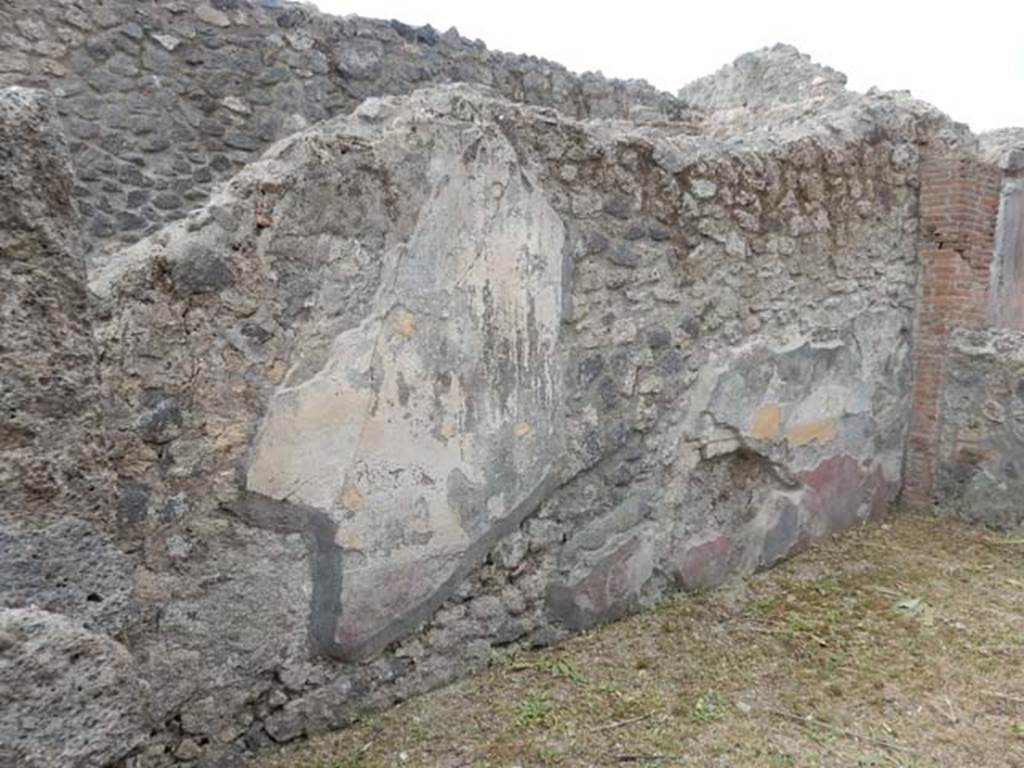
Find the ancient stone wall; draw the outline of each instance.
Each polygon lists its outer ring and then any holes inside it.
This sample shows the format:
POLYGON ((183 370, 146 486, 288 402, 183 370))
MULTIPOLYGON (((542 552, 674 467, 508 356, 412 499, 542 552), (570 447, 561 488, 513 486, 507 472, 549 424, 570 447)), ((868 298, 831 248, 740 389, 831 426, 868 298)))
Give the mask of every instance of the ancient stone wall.
POLYGON ((54 123, 51 102, 32 90, 10 89, 0 104, 0 217, 3 223, 0 233, 0 324, 4 328, 0 354, 3 385, 0 395, 0 481, 4 489, 4 507, 28 525, 43 525, 70 513, 89 519, 108 516, 110 494, 102 489, 107 484, 102 472, 104 452, 98 397, 99 383, 87 304, 85 266, 77 240, 77 222, 71 201, 67 151, 59 129, 54 123))
POLYGON ((578 76, 549 61, 489 51, 482 43, 462 38, 454 29, 442 34, 429 27, 413 28, 401 23, 322 15, 312 6, 269 0, 158 1, 8 0, 0 5, 0 85, 17 84, 52 89, 70 145, 75 177, 74 196, 79 208, 90 262, 102 263, 111 250, 150 234, 204 202, 214 183, 232 175, 274 141, 320 119, 348 112, 367 96, 402 93, 438 82, 471 81, 492 87, 508 99, 555 107, 573 117, 623 117, 654 120, 692 120, 693 111, 643 82, 608 81, 599 75, 578 76))
POLYGON ((987 330, 957 330, 952 336, 943 384, 942 427, 936 450, 937 460, 934 497, 940 500, 944 509, 963 518, 1011 531, 1024 531, 1024 509, 1020 502, 1024 479, 1024 334, 1010 330, 991 329, 987 330))
POLYGON ((954 326, 989 321, 992 296, 1010 294, 1017 256, 993 256, 1001 174, 964 128, 903 95, 847 93, 840 75, 783 46, 749 55, 672 98, 640 84, 574 76, 547 62, 492 53, 453 34, 355 18, 335 19, 278 0, 145 3, 5 4, 3 78, 50 87, 58 118, 38 93, 8 89, 0 99, 0 155, 5 170, 2 278, 9 284, 0 352, 7 412, 0 452, 15 465, 49 467, 42 483, 4 476, 18 504, 0 509, 0 660, 6 707, 0 714, 0 755, 29 765, 236 766, 254 751, 341 724, 486 664, 497 647, 544 645, 651 604, 672 590, 706 588, 775 563, 817 539, 882 514, 903 488, 908 434, 917 437, 909 477, 928 479, 925 496, 965 480, 941 462, 979 444, 976 478, 1007 477, 1013 419, 979 432, 977 415, 1014 414, 1016 337, 967 338, 954 326), (962 377, 968 368, 985 381, 983 403, 962 377), (70 137, 70 167, 57 133, 57 120, 70 137), (73 199, 86 226, 79 241, 73 199))
POLYGON ((922 217, 931 222, 934 244, 921 250, 924 267, 915 341, 915 425, 910 442, 906 494, 914 502, 935 504, 960 516, 1003 529, 1018 530, 1024 525, 1017 492, 1024 461, 1021 346, 1022 307, 1021 260, 1024 249, 1024 232, 1021 228, 1021 177, 1024 172, 1024 134, 1006 131, 982 137, 981 146, 971 157, 947 158, 930 164, 932 170, 922 173, 922 217))
POLYGON ((351 118, 336 118, 279 143, 188 218, 125 250, 94 276, 104 384, 116 406, 109 414, 124 509, 144 557, 143 613, 161 617, 137 638, 142 675, 157 686, 168 751, 239 750, 344 723, 360 711, 450 680, 507 644, 545 644, 650 603, 671 589, 702 588, 771 564, 820 537, 881 513, 899 490, 909 412, 911 315, 916 282, 917 129, 906 132, 905 106, 881 97, 870 109, 887 114, 866 133, 835 136, 848 111, 778 137, 765 130, 731 143, 695 139, 688 131, 612 122, 581 123, 462 87, 364 103, 351 118))
POLYGON ((833 101, 847 99, 850 94, 845 88, 846 75, 817 63, 791 45, 777 44, 771 48, 745 54, 715 72, 686 85, 677 94, 684 102, 708 111, 711 125, 720 124, 728 130, 735 130, 736 123, 770 120, 775 122, 796 108, 804 119, 809 111, 833 101))
POLYGON ((119 640, 131 625, 131 563, 108 536, 119 528, 114 511, 113 477, 108 470, 97 363, 86 301, 85 265, 77 241, 67 152, 49 98, 37 91, 15 88, 0 92, 0 489, 0 766, 104 766, 133 751, 144 739, 143 687, 130 652, 119 640))

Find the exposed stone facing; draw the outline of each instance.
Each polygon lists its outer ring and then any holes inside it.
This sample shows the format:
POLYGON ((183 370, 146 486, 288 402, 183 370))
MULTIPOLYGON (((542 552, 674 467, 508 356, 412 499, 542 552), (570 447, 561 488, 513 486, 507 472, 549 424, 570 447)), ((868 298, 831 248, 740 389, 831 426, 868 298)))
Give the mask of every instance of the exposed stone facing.
POLYGON ((1024 531, 1024 509, 1020 501, 1024 486, 1024 334, 1006 330, 973 331, 958 330, 951 338, 943 385, 942 429, 936 452, 936 498, 942 499, 944 509, 966 519, 1013 531, 1024 531))
POLYGON ((998 168, 1008 177, 1014 177, 1024 174, 1024 127, 1018 127, 992 131, 981 135, 978 139, 981 158, 987 163, 998 168))
POLYGON ((685 102, 716 113, 726 113, 727 119, 734 120, 746 113, 776 113, 798 103, 805 114, 825 101, 847 96, 845 75, 828 67, 812 62, 809 57, 790 45, 778 44, 771 48, 745 54, 716 72, 699 79, 680 89, 678 96, 685 102))
MULTIPOLYGON (((53 701, 36 680, 50 669, 73 728, 84 718, 100 725, 78 741, 59 739, 60 721, 28 729, 0 716, 0 758, 52 764, 238 765, 254 750, 336 726, 484 665, 497 645, 543 645, 650 604, 674 589, 702 589, 780 561, 816 539, 881 514, 901 489, 913 398, 951 398, 950 418, 934 422, 938 485, 981 500, 1012 486, 1017 447, 1011 420, 979 424, 977 414, 1014 413, 1016 342, 1005 333, 988 347, 958 335, 940 314, 952 294, 963 300, 958 320, 985 321, 993 194, 1014 165, 1015 139, 1001 134, 976 145, 964 128, 903 94, 849 94, 841 76, 784 47, 757 52, 682 92, 700 111, 641 85, 574 76, 542 61, 491 53, 452 34, 354 18, 335 19, 278 0, 86 4, 21 4, 0 35, 6 79, 53 85, 76 163, 74 188, 45 111, 0 110, 0 162, 19 164, 0 200, 12 213, 8 238, 29 250, 19 296, 44 294, 71 313, 11 322, 15 342, 40 323, 56 339, 46 357, 0 357, 19 382, 72 365, 83 378, 72 408, 53 412, 46 439, 14 446, 16 459, 98 469, 104 500, 82 505, 74 494, 0 516, 0 626, 0 662, 21 670, 3 698, 34 719, 53 701), (76 194, 94 247, 87 313, 68 192, 76 194), (965 249, 973 280, 950 293, 943 287, 950 244, 965 249), (38 645, 87 654, 86 680, 38 645), (933 331, 948 381, 922 374, 933 331), (964 373, 977 357, 986 394, 981 404, 964 373), (966 446, 979 446, 969 472, 956 469, 966 446), (98 357, 63 358, 63 341, 98 357), (476 83, 409 90, 455 78, 476 83), (928 184, 953 179, 947 199, 928 184), (72 335, 54 332, 77 318, 72 335)), ((0 93, 0 104, 42 104, 40 96, 17 90, 0 93)), ((18 384, 16 413, 34 414, 29 386, 18 384)))
POLYGON ((203 203, 216 180, 225 179, 256 158, 270 143, 313 122, 350 111, 367 96, 404 93, 438 82, 466 81, 491 86, 508 99, 558 108, 570 116, 693 121, 696 113, 645 83, 607 80, 597 74, 578 76, 549 61, 488 51, 481 42, 465 40, 454 29, 442 34, 429 27, 415 28, 396 22, 323 15, 307 4, 245 1, 209 4, 204 0, 112 0, 106 2, 9 0, 0 6, 0 83, 52 88, 71 148, 75 173, 75 199, 80 210, 89 260, 100 265, 119 243, 134 242, 203 203))
POLYGON ((0 764, 7 766, 107 766, 142 744, 147 730, 145 685, 127 648, 119 641, 132 631, 138 618, 132 600, 134 564, 110 539, 119 530, 101 412, 102 401, 87 302, 85 267, 77 239, 68 156, 49 97, 39 91, 14 88, 0 90, 0 490, 0 764))
POLYGON ((819 537, 879 513, 897 492, 909 409, 909 333, 917 269, 916 168, 919 105, 878 97, 868 104, 877 121, 839 138, 829 120, 857 122, 854 103, 819 124, 745 134, 728 143, 696 139, 685 130, 606 121, 574 122, 551 110, 520 107, 470 87, 451 87, 375 101, 278 143, 187 219, 129 248, 93 277, 106 388, 119 395, 110 417, 123 498, 144 553, 143 613, 161 611, 160 629, 141 636, 145 676, 165 692, 159 705, 189 724, 179 736, 237 751, 345 723, 359 712, 441 683, 487 659, 492 645, 547 643, 650 603, 670 589, 703 587, 771 564, 819 537), (194 584, 229 574, 228 582, 186 598, 194 584), (248 561, 289 563, 244 576, 248 561), (245 632, 245 613, 260 614, 260 632, 245 632), (216 632, 245 639, 226 648, 216 632), (173 616, 202 616, 177 628, 173 616))
POLYGON ((67 150, 54 119, 51 100, 39 92, 17 88, 0 91, 0 294, 0 485, 4 489, 0 509, 0 528, 13 521, 29 526, 41 526, 67 515, 111 523, 110 478, 105 472, 105 453, 94 346, 88 316, 85 267, 76 238, 76 221, 70 198, 71 183, 67 150))
POLYGON ((37 609, 11 609, 0 607, 0 746, 0 764, 28 768, 50 768, 54 766, 105 768, 123 759, 143 743, 146 735, 146 684, 139 678, 132 656, 124 646, 105 635, 91 632, 65 617, 37 609))
POLYGON ((1024 328, 1024 306, 1021 299, 1024 252, 1021 201, 1024 149, 1024 130, 998 131, 981 137, 976 148, 934 154, 923 164, 921 199, 923 268, 915 329, 914 423, 909 444, 905 496, 918 504, 939 504, 941 509, 1002 529, 1020 530, 1022 523, 1016 488, 1022 457, 1019 428, 1018 380, 1021 374, 1018 333, 1008 330, 1024 328))
POLYGON ((116 548, 107 537, 90 524, 71 517, 66 517, 44 528, 0 524, 0 605, 11 607, 37 607, 74 618, 90 630, 120 635, 130 628, 135 618, 131 598, 133 590, 133 564, 130 558, 116 548))

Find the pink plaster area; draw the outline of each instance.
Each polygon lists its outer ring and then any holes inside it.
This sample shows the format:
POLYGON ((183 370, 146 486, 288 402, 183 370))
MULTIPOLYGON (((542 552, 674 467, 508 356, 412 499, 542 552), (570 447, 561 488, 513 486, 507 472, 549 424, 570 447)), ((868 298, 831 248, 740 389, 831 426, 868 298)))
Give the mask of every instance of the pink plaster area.
POLYGON ((880 468, 876 466, 866 471, 857 459, 845 453, 824 460, 815 469, 797 474, 806 487, 801 504, 807 515, 808 526, 814 533, 823 534, 843 530, 869 518, 876 518, 883 514, 898 492, 899 484, 885 480, 880 468))
POLYGON ((722 535, 708 541, 690 547, 684 555, 680 574, 684 587, 689 590, 713 587, 722 582, 731 570, 730 563, 734 547, 733 541, 727 536, 722 535))

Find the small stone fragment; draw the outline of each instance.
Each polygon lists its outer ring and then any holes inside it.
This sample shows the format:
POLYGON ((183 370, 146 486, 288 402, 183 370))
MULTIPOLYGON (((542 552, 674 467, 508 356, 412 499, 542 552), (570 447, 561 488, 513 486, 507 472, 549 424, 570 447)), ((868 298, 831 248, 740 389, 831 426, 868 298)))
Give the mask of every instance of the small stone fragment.
POLYGON ((228 109, 239 114, 250 114, 251 110, 247 104, 240 98, 232 95, 222 99, 221 103, 228 109))
POLYGON ((219 27, 227 27, 231 25, 231 21, 227 14, 208 5, 199 5, 195 10, 196 16, 201 20, 211 25, 219 27))
POLYGON ((165 49, 172 52, 182 44, 182 40, 172 35, 160 33, 153 33, 151 36, 165 49))

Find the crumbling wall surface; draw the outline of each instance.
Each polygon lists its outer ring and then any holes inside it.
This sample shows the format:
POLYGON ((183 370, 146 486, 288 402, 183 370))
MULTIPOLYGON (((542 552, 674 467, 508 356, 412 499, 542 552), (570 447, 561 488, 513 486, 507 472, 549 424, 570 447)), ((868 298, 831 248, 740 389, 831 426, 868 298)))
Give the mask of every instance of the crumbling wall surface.
POLYGON ((815 114, 833 110, 837 105, 859 100, 859 96, 845 90, 846 76, 842 73, 817 63, 791 45, 778 44, 773 47, 747 53, 713 73, 693 81, 679 90, 678 97, 687 105, 701 109, 708 113, 705 130, 733 134, 741 125, 751 130, 767 122, 780 123, 787 120, 804 123, 815 118, 815 114))
POLYGON ((450 680, 488 658, 494 645, 545 644, 649 604, 669 590, 702 588, 773 563, 819 537, 880 513, 898 491, 909 412, 909 327, 916 282, 917 155, 933 113, 901 98, 874 96, 810 123, 716 139, 694 137, 686 127, 569 119, 554 110, 515 105, 477 87, 450 86, 377 100, 283 140, 184 219, 118 253, 91 281, 123 529, 139 559, 134 586, 143 621, 132 646, 164 727, 137 762, 156 766, 201 755, 225 761, 266 744, 343 724, 358 714, 450 680))
POLYGON ((938 449, 936 476, 936 497, 941 499, 943 508, 966 519, 1013 531, 1024 531, 1024 509, 1020 501, 1024 486, 1024 334, 1003 328, 979 331, 961 330, 954 333, 947 365, 943 398, 943 427, 938 449))
POLYGON ((1017 129, 993 132, 980 137, 977 162, 994 178, 982 221, 972 229, 989 235, 983 273, 984 290, 976 291, 964 307, 970 316, 962 319, 951 308, 947 309, 948 342, 937 390, 939 395, 933 452, 934 486, 931 496, 943 510, 1004 530, 1024 530, 1024 515, 1020 503, 1021 478, 1024 471, 1024 334, 1024 305, 1021 301, 1024 273, 1024 131, 1017 129))
POLYGON ((996 429, 982 411, 998 415, 999 403, 1010 405, 1001 391, 1006 385, 993 349, 1012 350, 1011 335, 1000 332, 1024 327, 1024 306, 1021 302, 1024 270, 1024 213, 1021 176, 1024 169, 1024 132, 1016 130, 997 131, 955 148, 932 148, 922 162, 920 199, 922 272, 915 316, 913 421, 909 443, 903 498, 911 503, 953 509, 997 527, 1017 527, 1016 515, 1007 511, 1010 503, 1000 471, 1014 465, 1013 442, 991 436, 996 429), (974 382, 975 392, 965 389, 966 381, 974 382))
POLYGON ((988 163, 997 167, 1008 175, 1018 175, 1024 172, 1024 127, 1000 129, 984 133, 978 137, 979 151, 981 158, 988 163))
POLYGON ((342 18, 321 14, 312 6, 274 0, 46 0, 6 0, 0 4, 0 84, 19 84, 52 89, 69 140, 75 171, 74 197, 80 209, 89 262, 101 264, 112 249, 151 233, 205 201, 215 182, 229 177, 257 157, 272 142, 310 123, 350 111, 365 97, 408 92, 437 82, 474 82, 493 87, 507 99, 554 107, 572 116, 691 121, 693 115, 674 98, 640 81, 612 81, 596 75, 577 76, 553 62, 487 50, 483 43, 462 38, 454 29, 442 34, 430 28, 349 16, 342 18))
POLYGON ((0 765, 45 768, 56 766, 78 766, 98 768, 114 765, 144 743, 148 732, 145 712, 147 693, 144 682, 139 678, 135 661, 125 646, 105 634, 93 632, 67 616, 34 608, 0 608, 0 692, 3 696, 3 706, 0 710, 0 765))
POLYGON ((132 627, 132 566, 110 537, 117 529, 102 425, 96 355, 88 319, 85 266, 76 242, 77 223, 70 199, 71 184, 68 157, 49 98, 39 91, 12 88, 0 90, 0 489, 0 743, 0 764, 43 768, 56 765, 105 766, 131 752, 145 737, 145 692, 128 649, 116 639, 132 627))
POLYGON ((683 87, 677 95, 685 101, 712 111, 732 110, 741 108, 757 111, 774 109, 784 105, 802 102, 812 107, 822 98, 846 95, 846 76, 842 73, 813 61, 793 46, 779 43, 772 47, 742 55, 716 72, 705 76, 683 87))
MULTIPOLYGON (((278 1, 19 3, 2 6, 2 78, 47 85, 69 141, 74 174, 47 97, 19 88, 0 92, 0 274, 1 474, 5 491, 0 525, 0 760, 29 765, 235 765, 259 748, 339 725, 485 664, 495 646, 547 644, 650 604, 673 589, 703 589, 774 563, 821 537, 880 514, 900 490, 912 403, 911 325, 918 295, 934 309, 944 367, 916 374, 950 415, 926 424, 939 441, 938 484, 965 499, 983 500, 1004 525, 1020 524, 1005 500, 1016 479, 1019 340, 1011 332, 967 337, 940 320, 952 296, 980 324, 987 315, 967 299, 988 294, 989 227, 970 218, 995 207, 997 178, 965 154, 966 130, 904 95, 846 93, 841 76, 784 47, 754 53, 682 92, 707 119, 645 86, 570 75, 553 64, 488 52, 454 34, 354 18, 336 19, 278 1), (919 244, 933 240, 937 281, 919 286, 919 244), (963 261, 976 281, 955 286, 945 265, 963 261), (920 195, 933 156, 943 195, 920 195), (88 224, 81 246, 72 198, 88 224), (478 83, 417 89, 447 79, 478 83), (94 247, 87 284, 84 247, 94 247)), ((1000 134, 982 145, 1009 169, 1016 139, 1000 134)))
POLYGON ((85 266, 76 245, 76 220, 71 202, 67 152, 54 119, 51 102, 40 93, 26 89, 14 88, 0 91, 0 172, 4 181, 0 189, 0 322, 4 330, 0 356, 3 384, 0 394, 0 481, 4 489, 4 506, 27 523, 40 525, 71 512, 87 518, 107 514, 109 496, 103 498, 102 451, 95 352, 88 320, 85 266))

